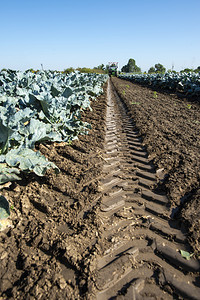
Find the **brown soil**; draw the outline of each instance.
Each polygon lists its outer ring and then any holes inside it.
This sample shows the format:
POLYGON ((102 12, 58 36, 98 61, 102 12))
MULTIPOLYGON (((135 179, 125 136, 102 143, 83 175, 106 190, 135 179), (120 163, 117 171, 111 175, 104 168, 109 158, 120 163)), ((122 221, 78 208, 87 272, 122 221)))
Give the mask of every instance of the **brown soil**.
POLYGON ((147 149, 151 159, 158 169, 164 169, 163 171, 166 176, 162 188, 166 189, 170 202, 172 208, 179 208, 172 211, 186 222, 191 234, 190 237, 195 253, 200 253, 200 207, 199 203, 200 175, 200 107, 198 103, 190 102, 185 98, 180 98, 175 94, 155 92, 148 88, 123 80, 114 77, 112 80, 117 91, 120 96, 125 102, 138 128, 143 139, 143 143, 147 149))
POLYGON ((92 112, 88 110, 83 115, 83 119, 93 125, 88 135, 80 136, 78 140, 73 142, 71 146, 63 144, 53 144, 39 145, 39 149, 46 157, 60 168, 61 172, 57 176, 53 171, 49 171, 45 177, 41 178, 30 174, 24 177, 22 181, 13 184, 7 189, 3 189, 2 193, 10 202, 13 207, 11 214, 13 227, 0 233, 0 257, 1 261, 0 276, 0 295, 5 299, 78 299, 85 289, 87 269, 83 271, 84 259, 88 254, 91 240, 95 238, 98 225, 95 219, 95 211, 90 215, 81 216, 83 211, 98 197, 98 177, 101 172, 105 120, 106 98, 104 94, 92 103, 92 112))
POLYGON ((182 225, 183 219, 189 231, 189 240, 197 257, 200 250, 199 219, 200 215, 199 198, 200 143, 198 138, 200 126, 200 108, 198 104, 190 103, 185 99, 180 99, 175 95, 169 95, 158 92, 154 94, 152 90, 112 77, 113 85, 128 109, 128 114, 121 104, 107 104, 106 85, 105 93, 92 103, 93 112, 87 111, 83 113, 83 120, 92 124, 92 128, 87 136, 81 136, 70 145, 60 143, 38 145, 39 150, 62 171, 57 175, 50 170, 45 177, 39 178, 33 174, 23 175, 23 180, 1 190, 1 194, 8 198, 12 206, 11 216, 12 227, 0 232, 0 299, 112 299, 187 299, 192 289, 194 293, 192 299, 198 299, 197 281, 199 269, 198 261, 187 261, 176 254, 177 248, 192 252, 185 239, 186 234, 182 225), (110 110, 110 120, 106 122, 106 111, 110 110), (171 274, 176 274, 180 280, 175 279, 171 274), (193 285, 182 283, 191 281, 193 285), (168 195, 169 203, 164 193, 168 195))

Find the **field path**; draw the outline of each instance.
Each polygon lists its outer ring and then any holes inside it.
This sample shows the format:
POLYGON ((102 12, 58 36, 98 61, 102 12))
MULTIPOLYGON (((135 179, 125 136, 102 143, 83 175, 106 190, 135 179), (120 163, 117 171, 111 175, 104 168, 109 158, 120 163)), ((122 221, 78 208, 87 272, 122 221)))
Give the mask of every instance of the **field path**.
POLYGON ((158 173, 149 161, 147 153, 141 142, 138 131, 125 106, 114 89, 110 81, 107 89, 108 100, 106 122, 106 135, 105 140, 103 174, 100 184, 102 195, 100 209, 100 216, 104 229, 98 242, 102 253, 96 260, 97 266, 91 275, 90 292, 91 297, 99 300, 110 299, 178 299, 182 297, 186 299, 200 299, 200 289, 195 286, 200 268, 199 262, 193 259, 187 260, 181 256, 180 250, 191 251, 186 242, 186 235, 183 227, 171 217, 168 200, 165 194, 154 191, 155 184, 162 179, 162 169, 158 173))

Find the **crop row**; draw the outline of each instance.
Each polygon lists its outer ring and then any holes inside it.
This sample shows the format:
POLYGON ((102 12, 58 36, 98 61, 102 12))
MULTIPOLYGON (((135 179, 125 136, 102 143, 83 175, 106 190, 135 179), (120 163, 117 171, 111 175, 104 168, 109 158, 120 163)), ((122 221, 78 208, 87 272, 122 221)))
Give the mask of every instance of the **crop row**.
POLYGON ((48 161, 39 151, 35 151, 35 143, 51 141, 54 142, 69 142, 77 138, 79 134, 86 134, 91 125, 81 120, 81 111, 87 108, 91 109, 90 104, 90 98, 94 99, 103 92, 102 85, 107 79, 107 75, 91 74, 82 74, 77 72, 66 75, 58 72, 48 71, 42 71, 35 73, 28 71, 24 72, 7 70, 0 72, 0 184, 10 181, 20 179, 19 175, 21 171, 28 172, 33 172, 40 176, 44 175, 47 169, 52 168, 59 172, 57 167, 53 163, 48 161))
POLYGON ((129 73, 124 74, 120 74, 119 77, 120 78, 136 83, 149 86, 156 89, 157 88, 167 89, 172 91, 175 92, 179 92, 183 93, 188 96, 200 96, 200 73, 196 73, 192 72, 188 73, 177 73, 169 72, 171 73, 159 74, 127 74, 129 73))

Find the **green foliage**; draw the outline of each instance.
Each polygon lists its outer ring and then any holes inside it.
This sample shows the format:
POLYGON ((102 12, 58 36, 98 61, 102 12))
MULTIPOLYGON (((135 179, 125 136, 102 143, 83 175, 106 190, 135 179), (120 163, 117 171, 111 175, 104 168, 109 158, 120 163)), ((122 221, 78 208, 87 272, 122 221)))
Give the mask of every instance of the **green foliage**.
POLYGON ((200 72, 200 66, 199 66, 193 71, 197 73, 200 72))
POLYGON ((8 218, 10 215, 9 203, 7 199, 2 195, 0 197, 0 220, 2 220, 8 218))
POLYGON ((15 168, 11 168, 5 163, 0 163, 0 184, 3 184, 10 181, 20 180, 21 178, 18 176, 20 173, 19 169, 15 168))
POLYGON ((84 67, 82 68, 77 68, 76 70, 80 72, 81 73, 85 73, 100 74, 105 74, 105 71, 99 68, 92 68, 94 69, 84 67))
POLYGON ((123 66, 121 70, 122 72, 129 73, 141 73, 141 71, 140 67, 137 66, 135 60, 131 58, 130 58, 127 65, 123 66))
POLYGON ((148 74, 152 74, 157 72, 156 71, 154 67, 150 67, 149 71, 148 69, 148 74))
POLYGON ((136 105, 140 105, 140 102, 133 102, 130 104, 136 105))
POLYGON ((76 70, 72 67, 66 69, 62 72, 65 74, 69 74, 75 71, 76 70))
POLYGON ((129 72, 134 72, 135 70, 135 68, 137 68, 135 60, 130 58, 127 65, 128 71, 129 72))
POLYGON ((180 71, 182 73, 189 73, 195 71, 192 69, 186 68, 180 71))
POLYGON ((170 69, 169 70, 168 68, 167 73, 172 73, 176 74, 177 72, 177 71, 170 69))
POLYGON ((156 73, 165 73, 166 69, 162 64, 158 63, 159 64, 155 64, 155 67, 156 73))
POLYGON ((31 72, 36 74, 41 71, 39 70, 35 70, 32 68, 28 69, 23 73, 27 73, 31 72))
MULTIPOLYGON (((48 169, 53 168, 58 174, 59 170, 54 163, 48 161, 44 156, 39 153, 27 148, 19 148, 17 149, 11 149, 4 157, 4 162, 11 167, 18 167, 22 171, 29 172, 33 172, 37 175, 40 176, 44 176, 44 175, 48 169)), ((15 180, 17 179, 16 177, 15 180)))
POLYGON ((3 231, 6 227, 11 226, 12 222, 8 219, 10 215, 10 206, 8 201, 2 194, 0 197, 0 231, 3 231))
POLYGON ((154 95, 155 100, 158 96, 156 91, 154 91, 153 95, 154 93, 154 95))
POLYGON ((62 74, 61 72, 45 71, 41 71, 34 73, 30 70, 23 73, 18 71, 8 70, 0 73, 0 82, 2 83, 0 87, 0 185, 8 181, 21 180, 19 176, 20 171, 29 172, 33 172, 39 176, 43 176, 48 168, 53 168, 56 172, 58 169, 54 164, 48 161, 39 152, 35 152, 35 143, 51 141, 58 142, 69 142, 77 138, 79 134, 86 134, 91 127, 89 124, 81 120, 81 111, 87 108, 91 109, 90 104, 90 99, 99 95, 103 92, 102 85, 108 79, 107 75, 91 74, 82 74, 78 72, 67 74, 62 74))
POLYGON ((104 65, 103 64, 97 67, 94 67, 93 69, 85 67, 80 68, 80 67, 75 69, 72 67, 66 69, 61 73, 65 74, 69 74, 73 72, 78 71, 81 73, 86 73, 99 74, 103 74, 107 73, 105 71, 104 65))
POLYGON ((191 258, 194 254, 195 253, 190 254, 189 252, 182 250, 180 250, 180 252, 183 258, 187 259, 185 260, 190 260, 191 258))
POLYGON ((120 78, 125 79, 130 81, 136 83, 149 86, 154 90, 158 88, 168 89, 174 92, 180 92, 185 94, 188 96, 192 96, 199 97, 200 95, 200 73, 194 73, 196 72, 190 73, 179 73, 169 72, 171 73, 159 74, 161 73, 149 74, 121 74, 117 76, 120 78))
POLYGON ((94 67, 94 69, 103 70, 105 70, 105 68, 104 64, 102 64, 96 67, 94 67))
POLYGON ((193 72, 198 73, 200 72, 200 67, 199 65, 196 69, 186 68, 180 71, 182 73, 189 73, 193 72))
POLYGON ((80 68, 75 69, 81 73, 96 73, 94 69, 83 67, 81 68, 80 68))
POLYGON ((155 65, 155 66, 150 68, 148 71, 148 74, 159 73, 164 74, 166 70, 164 66, 162 64, 158 63, 156 64, 155 65))

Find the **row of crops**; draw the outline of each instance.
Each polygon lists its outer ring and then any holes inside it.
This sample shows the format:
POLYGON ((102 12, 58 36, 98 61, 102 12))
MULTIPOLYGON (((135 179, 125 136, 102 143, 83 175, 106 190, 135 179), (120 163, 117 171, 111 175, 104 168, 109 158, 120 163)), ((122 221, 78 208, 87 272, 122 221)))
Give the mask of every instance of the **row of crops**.
POLYGON ((50 71, 42 71, 35 73, 28 71, 24 72, 8 70, 0 71, 0 184, 20 179, 20 172, 33 172, 39 176, 43 176, 48 168, 53 168, 59 171, 56 165, 45 158, 40 152, 35 150, 35 144, 43 142, 69 142, 77 138, 79 134, 86 134, 91 125, 81 120, 81 111, 87 108, 91 109, 90 104, 90 100, 95 98, 103 92, 102 86, 107 79, 107 75, 91 74, 82 74, 77 72, 66 75, 58 72, 50 71))
POLYGON ((167 89, 174 92, 179 92, 183 93, 188 96, 200 96, 200 73, 196 73, 192 72, 188 73, 177 73, 169 72, 171 73, 159 74, 120 74, 119 77, 120 78, 136 83, 152 87, 154 89, 160 88, 165 89, 167 89))

